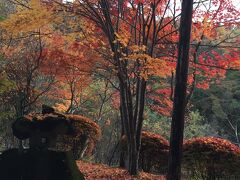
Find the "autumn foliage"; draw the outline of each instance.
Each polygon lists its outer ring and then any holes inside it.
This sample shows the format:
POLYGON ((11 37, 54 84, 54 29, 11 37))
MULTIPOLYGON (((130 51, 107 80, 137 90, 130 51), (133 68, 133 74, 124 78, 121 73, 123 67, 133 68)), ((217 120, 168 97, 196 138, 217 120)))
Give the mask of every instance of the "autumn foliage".
POLYGON ((211 137, 198 137, 200 138, 195 138, 185 141, 183 148, 184 162, 184 170, 192 177, 199 178, 201 177, 213 179, 226 177, 239 178, 239 170, 238 168, 240 164, 240 148, 229 141, 224 139, 211 137))
POLYGON ((124 169, 114 167, 110 167, 102 164, 95 164, 87 162, 79 161, 77 161, 77 164, 81 172, 83 173, 86 180, 108 180, 106 179, 113 180, 163 180, 167 179, 163 176, 161 175, 156 175, 144 172, 140 172, 138 176, 132 176, 124 169))
POLYGON ((97 141, 100 139, 101 135, 101 130, 98 124, 97 124, 92 120, 88 118, 78 115, 66 115, 66 116, 71 122, 72 126, 74 130, 74 136, 63 136, 61 140, 61 137, 59 143, 62 143, 67 145, 70 146, 73 150, 74 155, 76 159, 79 159, 79 153, 85 153, 85 155, 91 155, 97 141))
POLYGON ((167 168, 168 154, 169 146, 169 142, 164 138, 160 135, 149 132, 144 131, 143 133, 142 131, 142 136, 141 140, 142 142, 141 144, 140 157, 139 165, 141 169, 146 172, 159 172, 163 173, 166 172, 167 168))
MULTIPOLYGON (((145 113, 145 104, 153 111, 164 116, 172 116, 176 65, 179 34, 179 18, 181 14, 180 0, 169 1, 165 0, 154 1, 150 0, 120 1, 101 0, 73 1, 69 2, 56 0, 13 0, 13 8, 0 23, 1 44, 0 45, 1 55, 0 59, 4 59, 5 64, 0 66, 2 70, 0 79, 4 79, 2 73, 13 83, 14 89, 8 92, 5 101, 11 102, 17 116, 25 116, 15 124, 21 129, 13 131, 20 139, 35 138, 35 131, 40 131, 40 136, 46 137, 57 136, 55 150, 66 150, 73 149, 76 160, 85 155, 91 155, 95 145, 101 136, 101 129, 94 121, 83 116, 77 115, 70 115, 68 113, 81 114, 81 98, 85 89, 96 79, 103 79, 115 88, 112 100, 112 107, 121 111, 121 122, 125 135, 123 140, 129 151, 129 165, 132 174, 137 174, 136 166, 138 158, 140 168, 148 172, 165 172, 167 165, 167 158, 169 146, 168 141, 159 135, 148 132, 141 132, 145 113), (64 114, 28 114, 33 110, 39 108, 40 98, 51 102, 57 110, 64 114), (52 123, 49 119, 57 121, 52 123)), ((240 67, 239 46, 239 21, 240 13, 231 0, 212 0, 195 2, 189 55, 190 59, 186 101, 190 101, 194 91, 197 88, 207 90, 213 83, 219 83, 229 70, 239 71, 240 67)), ((195 166, 195 160, 201 165, 201 169, 207 177, 210 171, 224 176, 230 173, 234 174, 234 162, 239 166, 239 148, 224 140, 215 138, 197 138, 185 142, 184 155, 186 170, 195 173, 191 168, 195 166)))
MULTIPOLYGON (((166 172, 169 147, 169 142, 164 138, 160 135, 149 132, 144 131, 142 132, 141 141, 141 145, 139 159, 139 168, 146 172, 159 172, 163 173, 166 172)), ((126 140, 126 138, 123 138, 123 144, 126 140)))
MULTIPOLYGON (((196 177, 194 178, 206 177, 204 178, 211 177, 219 178, 228 177, 239 177, 238 168, 240 164, 240 148, 229 141, 224 139, 211 137, 200 137, 187 140, 184 142, 183 151, 183 173, 188 177, 196 177)), ((152 172, 164 174, 166 172, 167 164, 168 164, 167 159, 169 151, 169 143, 166 139, 159 135, 152 133, 143 131, 141 141, 142 141, 140 155, 139 166, 143 171, 148 172, 152 172)))

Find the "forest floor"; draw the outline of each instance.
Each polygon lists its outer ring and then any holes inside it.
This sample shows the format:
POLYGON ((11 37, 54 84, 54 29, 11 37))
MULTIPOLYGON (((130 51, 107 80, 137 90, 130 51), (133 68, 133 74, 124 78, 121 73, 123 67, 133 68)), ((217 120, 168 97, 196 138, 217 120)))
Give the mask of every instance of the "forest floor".
POLYGON ((106 166, 108 165, 99 164, 95 164, 87 162, 79 161, 77 161, 77 164, 79 168, 84 175, 86 179, 87 180, 165 180, 165 177, 163 176, 151 174, 143 172, 139 172, 141 173, 137 176, 135 177, 129 175, 129 173, 124 169, 112 167, 106 166))

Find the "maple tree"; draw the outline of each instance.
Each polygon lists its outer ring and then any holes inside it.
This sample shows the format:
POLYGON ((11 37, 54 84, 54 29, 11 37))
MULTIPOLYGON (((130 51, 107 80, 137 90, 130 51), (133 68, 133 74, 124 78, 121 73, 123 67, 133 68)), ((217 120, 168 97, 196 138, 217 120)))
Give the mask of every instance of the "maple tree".
POLYGON ((159 23, 155 18, 156 13, 161 13, 161 10, 157 11, 161 4, 162 3, 145 4, 141 4, 141 2, 134 2, 130 8, 126 3, 103 1, 95 2, 99 5, 95 8, 94 2, 80 2, 79 7, 76 11, 77 13, 94 21, 101 29, 105 35, 112 51, 111 63, 115 66, 116 74, 119 82, 120 100, 120 105, 122 120, 122 125, 124 128, 124 133, 127 137, 128 141, 128 151, 129 163, 128 168, 131 174, 137 174, 138 155, 140 148, 140 140, 143 118, 144 106, 146 87, 146 83, 148 76, 153 75, 165 76, 169 73, 167 68, 167 63, 158 60, 155 56, 153 52, 156 45, 157 36, 161 29, 162 22, 159 23), (149 12, 148 17, 145 18, 141 9, 145 9, 149 12), (133 17, 129 17, 129 13, 132 13, 133 17), (133 29, 129 32, 127 28, 133 29), (158 33, 156 27, 156 26, 158 26, 158 33))
MULTIPOLYGON (((111 60, 108 59, 116 71, 116 75, 120 83, 120 106, 122 109, 123 126, 127 135, 129 144, 129 153, 132 160, 129 161, 131 167, 131 163, 133 160, 132 167, 128 169, 134 173, 136 173, 136 165, 138 151, 140 144, 140 135, 143 118, 144 103, 147 79, 152 75, 157 75, 164 76, 171 73, 171 68, 164 68, 171 65, 174 68, 175 63, 168 64, 168 61, 161 61, 156 57, 157 55, 164 60, 167 58, 159 54, 160 48, 165 54, 177 48, 170 45, 163 46, 162 42, 176 42, 177 38, 177 28, 173 26, 171 22, 177 22, 177 15, 172 18, 166 17, 166 13, 170 7, 169 6, 167 1, 158 2, 138 1, 130 3, 131 7, 126 3, 102 1, 98 2, 90 1, 86 2, 74 2, 72 6, 62 5, 67 10, 71 11, 77 15, 81 15, 85 18, 92 20, 96 25, 95 31, 100 35, 104 35, 97 30, 101 29, 107 38, 103 39, 110 45, 113 54, 110 53, 111 60), (157 15, 162 17, 160 21, 156 19, 157 15), (98 6, 94 7, 94 3, 98 3, 98 6), (111 8, 105 8, 111 5, 111 8), (145 18, 143 13, 147 15, 145 18), (131 96, 135 94, 135 98, 131 96), (167 70, 167 72, 162 70, 161 69, 167 70), (129 16, 130 13, 132 17, 129 16)), ((169 104, 169 100, 165 101, 169 104)))
MULTIPOLYGON (((41 58, 45 58, 37 72, 46 77, 54 75, 55 85, 46 93, 49 99, 59 111, 70 113, 80 113, 81 97, 86 87, 92 83, 92 74, 105 79, 108 88, 111 84, 118 92, 114 93, 112 100, 113 106, 120 109, 122 129, 122 135, 127 136, 128 152, 128 169, 131 174, 138 174, 138 159, 141 143, 141 134, 144 117, 145 100, 149 100, 147 105, 153 110, 167 116, 171 115, 173 106, 175 69, 177 52, 180 9, 178 1, 160 0, 115 1, 101 0, 74 1, 70 3, 63 3, 57 0, 47 1, 36 0, 24 1, 13 1, 16 7, 15 12, 7 17, 0 25, 3 35, 3 39, 7 39, 13 42, 8 50, 3 48, 3 51, 14 50, 17 40, 32 37, 41 39, 43 46, 35 51, 27 52, 27 57, 36 52, 41 53, 41 58)), ((195 88, 207 89, 212 82, 225 77, 226 70, 239 70, 239 49, 235 47, 239 41, 238 20, 239 13, 230 1, 213 0, 195 2, 194 6, 192 35, 190 51, 190 64, 189 68, 187 101, 190 100, 195 88)), ((98 122, 102 116, 102 108, 107 99, 104 95, 100 104, 98 115, 94 115, 98 122)), ((27 96, 33 99, 34 93, 27 96)), ((31 62, 29 59, 21 62, 31 62)), ((23 73, 16 70, 16 74, 23 73)), ((19 48, 27 46, 23 44, 19 48)), ((15 56, 19 56, 19 51, 15 56)), ((28 64, 23 63, 23 67, 28 64)), ((107 90, 104 90, 106 96, 107 90)))
MULTIPOLYGON (((188 101, 190 101, 194 91, 196 88, 207 90, 211 84, 216 83, 225 78, 226 71, 239 71, 239 49, 238 45, 239 39, 239 24, 238 19, 239 13, 236 6, 234 6, 232 2, 226 1, 216 1, 196 2, 194 7, 193 20, 190 54, 190 60, 188 82, 188 101)), ((167 82, 156 88, 150 87, 150 88, 153 93, 148 97, 152 103, 149 104, 150 108, 160 114, 170 116, 171 114, 173 94, 174 85, 173 81, 174 73, 171 79, 170 77, 167 82)), ((177 53, 174 49, 171 57, 170 53, 167 60, 175 61, 177 53)), ((163 44, 172 44, 174 47, 175 41, 169 41, 163 44)))
MULTIPOLYGON (((21 47, 26 45, 24 41, 33 41, 34 38, 39 39, 39 49, 35 51, 39 54, 39 62, 36 62, 38 69, 34 65, 32 68, 39 73, 46 77, 52 77, 55 86, 54 91, 57 96, 65 101, 64 103, 56 104, 61 110, 61 105, 68 112, 74 109, 74 104, 77 100, 77 96, 90 81, 91 68, 92 70, 94 65, 91 61, 95 58, 94 53, 90 52, 86 46, 83 46, 83 41, 76 40, 76 36, 81 36, 83 40, 83 35, 72 30, 66 34, 65 30, 68 25, 65 21, 65 13, 56 13, 57 10, 55 5, 43 1, 35 0, 27 2, 15 2, 16 6, 16 12, 10 15, 5 21, 1 22, 1 27, 3 31, 3 36, 5 45, 2 50, 8 52, 13 53, 11 50, 17 51, 15 42, 23 41, 23 44, 19 44, 19 51, 21 47), (70 87, 63 89, 59 88, 66 85, 70 87), (59 27, 61 22, 64 27, 59 27), (13 42, 12 44, 8 44, 8 42, 13 42), (12 28, 16 26, 19 28, 12 28), (11 46, 11 48, 5 48, 11 46), (56 93, 57 89, 58 93, 56 93)), ((53 90, 48 87, 48 96, 57 99, 52 95, 53 90)), ((72 21, 77 21, 74 19, 70 19, 69 24, 72 21)), ((27 64, 30 61, 26 59, 27 64)), ((88 44, 90 40, 88 37, 88 44)), ((15 72, 20 74, 22 72, 15 72)))
POLYGON ((78 48, 80 45, 75 42, 68 49, 62 50, 57 47, 53 47, 47 50, 47 56, 48 62, 51 62, 51 65, 47 64, 43 71, 48 74, 54 71, 56 75, 57 83, 56 85, 48 94, 51 98, 61 100, 61 102, 55 104, 55 108, 62 112, 73 113, 79 105, 80 101, 80 97, 86 87, 90 84, 91 80, 91 72, 94 68, 93 59, 94 59, 87 50, 85 53, 88 54, 88 57, 84 56, 82 50, 84 48, 78 48))

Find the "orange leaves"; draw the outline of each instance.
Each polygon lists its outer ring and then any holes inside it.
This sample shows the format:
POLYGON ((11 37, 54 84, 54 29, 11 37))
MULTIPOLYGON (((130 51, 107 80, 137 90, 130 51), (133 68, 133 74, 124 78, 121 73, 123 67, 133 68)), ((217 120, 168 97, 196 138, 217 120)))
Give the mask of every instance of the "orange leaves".
POLYGON ((127 47, 130 39, 130 35, 128 31, 123 31, 120 33, 115 33, 116 39, 117 40, 112 43, 114 43, 119 42, 122 46, 123 47, 127 47))
MULTIPOLYGON (((146 64, 144 68, 147 73, 147 75, 153 75, 159 77, 166 77, 170 75, 173 69, 172 70, 165 61, 157 58, 148 58, 146 62, 146 64)), ((145 78, 147 78, 146 76, 145 78)))
POLYGON ((188 140, 184 143, 184 151, 188 152, 196 150, 200 153, 208 152, 211 153, 232 153, 240 156, 240 148, 229 141, 225 139, 210 137, 198 137, 200 138, 195 138, 188 140))
POLYGON ((238 70, 239 68, 239 54, 237 50, 233 49, 224 49, 217 48, 219 49, 204 52, 204 51, 198 54, 198 58, 194 61, 195 60, 191 59, 190 64, 190 68, 192 68, 189 72, 194 72, 195 76, 195 82, 194 80, 194 75, 192 74, 189 75, 189 80, 188 82, 190 86, 194 83, 195 83, 197 88, 205 89, 209 88, 211 83, 218 81, 221 79, 225 78, 225 75, 228 69, 233 69, 238 70))
POLYGON ((21 33, 26 33, 34 31, 41 29, 43 29, 46 27, 59 22, 61 19, 57 16, 55 15, 42 4, 40 0, 31 0, 28 5, 29 7, 30 8, 26 8, 21 6, 17 6, 17 10, 16 13, 10 15, 8 19, 0 23, 0 27, 13 36, 17 36, 21 33))
POLYGON ((208 177, 214 174, 224 179, 228 178, 232 176, 239 175, 239 169, 238 169, 240 162, 240 148, 229 141, 224 139, 217 138, 211 137, 198 137, 185 141, 183 148, 183 156, 184 166, 185 170, 189 171, 194 175, 198 175, 194 173, 200 173, 202 177, 208 177), (196 172, 196 168, 199 170, 196 172))
POLYGON ((138 54, 138 53, 142 54, 146 52, 147 48, 147 47, 143 45, 141 46, 137 45, 133 45, 128 48, 132 51, 132 53, 138 54))
POLYGON ((240 70, 240 55, 239 51, 235 50, 237 51, 233 51, 228 54, 225 54, 224 57, 228 63, 227 62, 227 67, 233 69, 240 70))
POLYGON ((57 103, 52 107, 55 109, 59 112, 64 113, 66 112, 70 104, 70 101, 68 100, 63 103, 57 103))
POLYGON ((216 30, 214 26, 212 21, 208 18, 207 14, 203 19, 202 22, 197 22, 193 23, 192 28, 192 32, 191 36, 192 40, 198 42, 202 41, 203 38, 205 38, 211 41, 212 39, 213 41, 216 36, 216 30))
MULTIPOLYGON (((150 133, 152 132, 143 131, 142 134, 142 143, 147 143, 154 142, 159 145, 155 145, 158 147, 156 148, 167 149, 169 148, 169 142, 164 138, 160 135, 158 134, 150 133)), ((151 147, 147 147, 145 148, 149 148, 151 147)), ((153 146, 155 146, 154 143, 153 146)), ((150 143, 149 145, 151 145, 150 143)))
POLYGON ((197 88, 205 90, 209 89, 209 83, 207 82, 199 82, 201 83, 197 83, 196 86, 197 88))
POLYGON ((111 179, 118 180, 122 179, 127 180, 150 180, 148 179, 155 180, 165 180, 165 177, 163 176, 150 174, 142 172, 141 171, 137 177, 135 177, 131 176, 126 170, 119 168, 108 167, 108 166, 100 164, 94 164, 81 161, 77 161, 77 164, 80 170, 84 175, 86 179, 87 180, 102 180, 111 179))
POLYGON ((149 105, 151 109, 159 114, 170 117, 172 113, 173 101, 171 99, 171 95, 172 91, 171 88, 160 88, 154 91, 153 95, 149 95, 148 98, 153 102, 149 104, 149 105))
POLYGON ((145 46, 131 45, 133 46, 129 46, 129 51, 130 49, 131 54, 125 55, 126 56, 122 59, 129 61, 130 63, 131 61, 139 67, 139 72, 142 78, 148 79, 149 76, 152 76, 165 77, 170 75, 173 69, 172 69, 168 66, 167 62, 161 59, 152 57, 146 53, 147 47, 145 46))
POLYGON ((240 59, 239 59, 235 61, 230 63, 229 66, 230 68, 235 69, 240 69, 240 59))

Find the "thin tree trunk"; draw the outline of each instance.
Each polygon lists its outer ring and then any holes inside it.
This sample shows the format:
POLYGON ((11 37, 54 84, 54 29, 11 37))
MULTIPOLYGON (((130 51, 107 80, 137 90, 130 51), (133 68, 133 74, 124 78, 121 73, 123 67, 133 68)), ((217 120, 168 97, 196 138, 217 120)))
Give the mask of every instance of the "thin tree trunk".
MULTIPOLYGON (((121 56, 119 52, 120 44, 118 43, 113 43, 116 39, 115 32, 119 32, 119 28, 115 29, 112 23, 109 5, 109 1, 105 0, 101 0, 99 3, 102 9, 102 13, 104 17, 104 23, 105 24, 101 24, 103 30, 106 34, 108 38, 111 48, 114 53, 114 57, 113 58, 116 63, 116 67, 117 67, 120 91, 120 101, 124 130, 124 134, 127 138, 128 151, 127 158, 128 161, 126 165, 130 174, 135 176, 138 172, 138 159, 140 147, 141 139, 141 133, 143 117, 144 103, 145 97, 146 83, 144 79, 138 80, 143 83, 138 87, 132 85, 129 78, 127 67, 127 62, 120 60, 121 56), (133 88, 136 88, 136 92, 139 93, 139 98, 135 100, 132 91, 133 88)), ((141 35, 145 38, 142 43, 146 45, 148 37, 145 37, 146 26, 144 23, 144 27, 141 35)), ((103 21, 100 17, 100 22, 103 21)))
POLYGON ((181 180, 181 168, 182 150, 183 138, 184 124, 184 120, 186 104, 187 80, 188 76, 189 56, 190 40, 191 30, 192 18, 193 0, 182 0, 182 10, 180 26, 180 35, 178 51, 178 59, 176 71, 176 81, 174 97, 174 103, 171 128, 170 146, 169 161, 167 179, 170 180, 181 180))
POLYGON ((139 84, 137 87, 137 94, 138 94, 136 98, 136 106, 134 110, 135 110, 132 121, 133 121, 133 126, 131 130, 131 134, 130 139, 131 139, 129 145, 129 156, 130 154, 129 161, 129 171, 131 175, 137 175, 138 173, 138 167, 139 155, 141 143, 141 135, 143 120, 143 115, 145 103, 145 97, 146 85, 146 81, 142 78, 143 79, 139 79, 139 84))
MULTIPOLYGON (((119 166, 122 168, 125 168, 125 156, 126 156, 124 152, 124 148, 122 147, 122 143, 120 146, 120 162, 119 166)), ((121 120, 121 138, 123 138, 125 134, 124 122, 123 117, 122 106, 120 106, 120 114, 121 118, 120 116, 121 120)))

